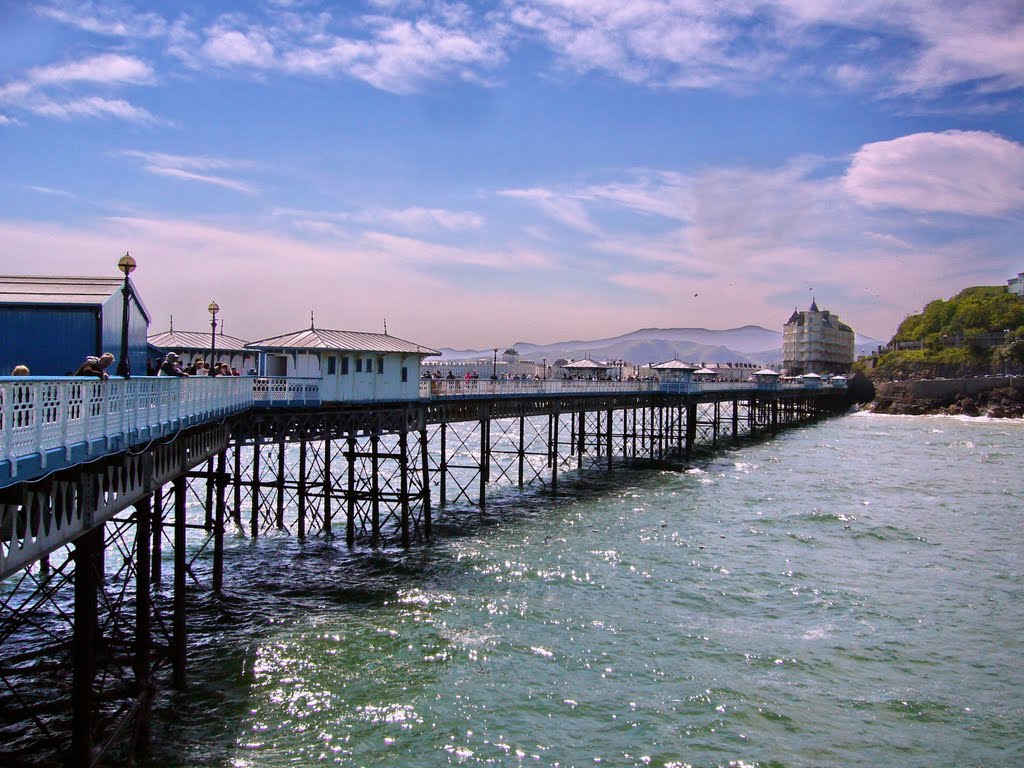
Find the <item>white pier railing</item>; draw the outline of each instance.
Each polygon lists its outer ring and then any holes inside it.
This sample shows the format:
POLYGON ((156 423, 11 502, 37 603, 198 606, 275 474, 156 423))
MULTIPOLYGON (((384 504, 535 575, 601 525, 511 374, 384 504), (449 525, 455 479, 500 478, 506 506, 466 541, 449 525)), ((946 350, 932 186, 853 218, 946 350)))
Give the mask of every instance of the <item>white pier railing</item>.
POLYGON ((0 380, 0 460, 10 461, 10 477, 17 477, 19 458, 37 454, 42 468, 46 468, 48 455, 55 449, 63 449, 65 458, 69 458, 73 448, 82 446, 88 456, 116 447, 122 448, 145 442, 193 424, 201 423, 245 409, 253 403, 253 380, 240 378, 201 378, 139 377, 128 380, 115 378, 105 381, 93 378, 73 377, 48 378, 14 377, 0 380))
MULTIPOLYGON (((420 388, 420 397, 434 399, 563 394, 589 395, 602 394, 661 392, 676 394, 692 394, 712 392, 767 392, 785 390, 802 390, 811 388, 798 381, 781 381, 759 383, 747 382, 694 381, 686 382, 661 382, 650 380, 631 381, 558 379, 544 380, 529 379, 517 380, 497 379, 423 379, 420 388)), ((840 382, 824 382, 813 387, 823 389, 845 387, 845 379, 840 382)))
POLYGON ((590 394, 652 392, 659 391, 657 382, 650 381, 581 380, 561 379, 541 380, 525 379, 521 380, 493 379, 434 379, 421 381, 420 392, 421 398, 443 399, 448 398, 567 394, 585 395, 590 394))

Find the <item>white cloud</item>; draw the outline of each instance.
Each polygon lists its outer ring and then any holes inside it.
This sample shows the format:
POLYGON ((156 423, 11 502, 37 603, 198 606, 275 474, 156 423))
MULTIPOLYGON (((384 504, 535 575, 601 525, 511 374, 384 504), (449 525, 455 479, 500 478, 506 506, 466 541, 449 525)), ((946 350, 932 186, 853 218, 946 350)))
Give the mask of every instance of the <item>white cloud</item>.
POLYGON ((71 120, 77 118, 116 118, 132 122, 145 123, 156 122, 156 118, 148 111, 122 99, 110 99, 94 96, 63 102, 59 102, 48 99, 35 100, 23 105, 27 110, 41 116, 65 120, 71 120))
POLYGON ((547 216, 574 230, 593 235, 599 235, 602 231, 590 218, 586 211, 583 199, 584 195, 563 193, 543 188, 533 188, 529 189, 519 189, 503 190, 498 193, 500 196, 527 201, 540 208, 547 216))
POLYGON ((262 30, 254 29, 244 31, 228 28, 218 25, 208 31, 206 40, 200 50, 204 58, 220 66, 231 67, 251 67, 261 69, 273 67, 275 60, 275 49, 262 30))
POLYGON ((283 56, 284 67, 293 73, 324 76, 343 73, 366 82, 379 89, 396 93, 409 93, 418 90, 424 82, 447 76, 469 81, 481 82, 480 71, 492 68, 505 61, 500 30, 469 26, 461 17, 445 19, 420 18, 411 20, 381 17, 370 17, 363 20, 369 33, 367 38, 329 37, 324 42, 295 46, 283 56))
POLYGON ((30 69, 26 74, 26 79, 35 86, 62 85, 83 82, 102 84, 148 84, 153 82, 153 71, 147 63, 137 58, 118 54, 102 54, 89 58, 30 69))
POLYGON ((204 156, 187 156, 135 150, 126 150, 117 153, 121 156, 141 160, 143 164, 143 170, 151 174, 212 185, 249 195, 257 194, 255 188, 249 183, 217 174, 207 173, 212 170, 234 170, 247 169, 253 166, 251 162, 204 156))
POLYGON ((34 11, 41 16, 91 33, 115 37, 138 38, 151 38, 163 35, 167 27, 166 21, 156 13, 136 13, 116 5, 100 5, 87 1, 81 2, 55 3, 35 6, 34 11))
POLYGON ((943 133, 920 133, 865 145, 856 153, 844 179, 845 188, 860 203, 873 207, 892 207, 916 211, 985 216, 1001 216, 1024 210, 1024 146, 992 133, 981 132, 948 131, 943 133))
POLYGON ((454 211, 432 208, 412 207, 404 209, 371 211, 363 212, 353 217, 355 220, 367 223, 382 223, 391 224, 409 230, 418 230, 439 228, 450 231, 480 230, 484 223, 483 217, 475 213, 454 211))
POLYGON ((1020 5, 999 0, 979 0, 958 4, 935 3, 930 0, 869 0, 853 3, 836 0, 771 0, 755 3, 744 0, 585 0, 528 0, 509 5, 509 19, 524 32, 540 38, 567 68, 582 73, 601 71, 630 82, 670 88, 743 87, 774 76, 799 63, 801 77, 834 82, 852 90, 884 86, 890 93, 929 95, 951 86, 972 85, 983 79, 988 90, 1007 91, 1024 86, 1024 16, 1020 5), (878 49, 881 38, 900 41, 887 51, 878 49), (849 41, 840 46, 830 42, 839 29, 849 41))
POLYGON ((107 89, 121 86, 150 84, 154 82, 153 71, 147 63, 137 58, 115 54, 102 54, 97 56, 29 69, 22 79, 12 81, 0 87, 0 101, 22 110, 42 116, 64 120, 80 118, 113 118, 140 123, 156 122, 156 118, 147 110, 121 98, 111 98, 105 95, 77 95, 67 99, 63 94, 73 86, 101 86, 107 89), (61 97, 54 95, 55 90, 61 97))

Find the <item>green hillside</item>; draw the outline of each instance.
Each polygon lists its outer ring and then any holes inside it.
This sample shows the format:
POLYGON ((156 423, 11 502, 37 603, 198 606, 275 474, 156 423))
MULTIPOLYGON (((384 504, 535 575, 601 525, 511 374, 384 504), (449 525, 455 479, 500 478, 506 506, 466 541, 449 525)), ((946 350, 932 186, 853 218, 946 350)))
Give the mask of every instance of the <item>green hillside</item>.
POLYGON ((920 313, 908 316, 900 325, 889 344, 889 351, 878 357, 877 364, 869 374, 876 379, 977 375, 1011 372, 1024 372, 1024 298, 1011 294, 1003 286, 978 286, 965 289, 948 300, 939 299, 931 302, 920 313))

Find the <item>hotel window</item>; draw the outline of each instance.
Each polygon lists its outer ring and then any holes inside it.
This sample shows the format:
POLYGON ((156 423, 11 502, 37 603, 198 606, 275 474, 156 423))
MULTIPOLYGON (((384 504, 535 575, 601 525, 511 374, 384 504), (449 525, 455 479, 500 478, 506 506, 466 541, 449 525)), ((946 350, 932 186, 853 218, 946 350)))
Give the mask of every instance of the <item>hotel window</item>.
POLYGON ((377 359, 377 374, 384 374, 384 361, 382 357, 377 359))
POLYGON ((408 382, 408 366, 403 366, 401 370, 401 382, 405 383, 408 382))
POLYGON ((348 356, 343 356, 341 359, 341 375, 347 375, 349 372, 349 360, 348 356))
POLYGON ((361 373, 363 368, 362 367, 362 358, 357 357, 356 360, 356 373, 361 373))
POLYGON ((327 361, 327 371, 328 375, 335 375, 337 367, 337 360, 335 356, 330 356, 327 361))

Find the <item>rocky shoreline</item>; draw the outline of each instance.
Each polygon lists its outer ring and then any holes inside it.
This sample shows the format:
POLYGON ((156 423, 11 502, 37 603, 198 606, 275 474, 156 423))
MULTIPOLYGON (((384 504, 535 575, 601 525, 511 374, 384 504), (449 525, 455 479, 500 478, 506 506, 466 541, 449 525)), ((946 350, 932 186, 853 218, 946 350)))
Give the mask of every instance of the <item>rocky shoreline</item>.
POLYGON ((929 389, 917 386, 923 382, 887 382, 876 386, 876 398, 865 407, 875 413, 909 415, 964 415, 973 417, 986 416, 993 418, 1024 418, 1024 387, 1012 382, 1010 386, 994 386, 988 389, 943 387, 929 389))

